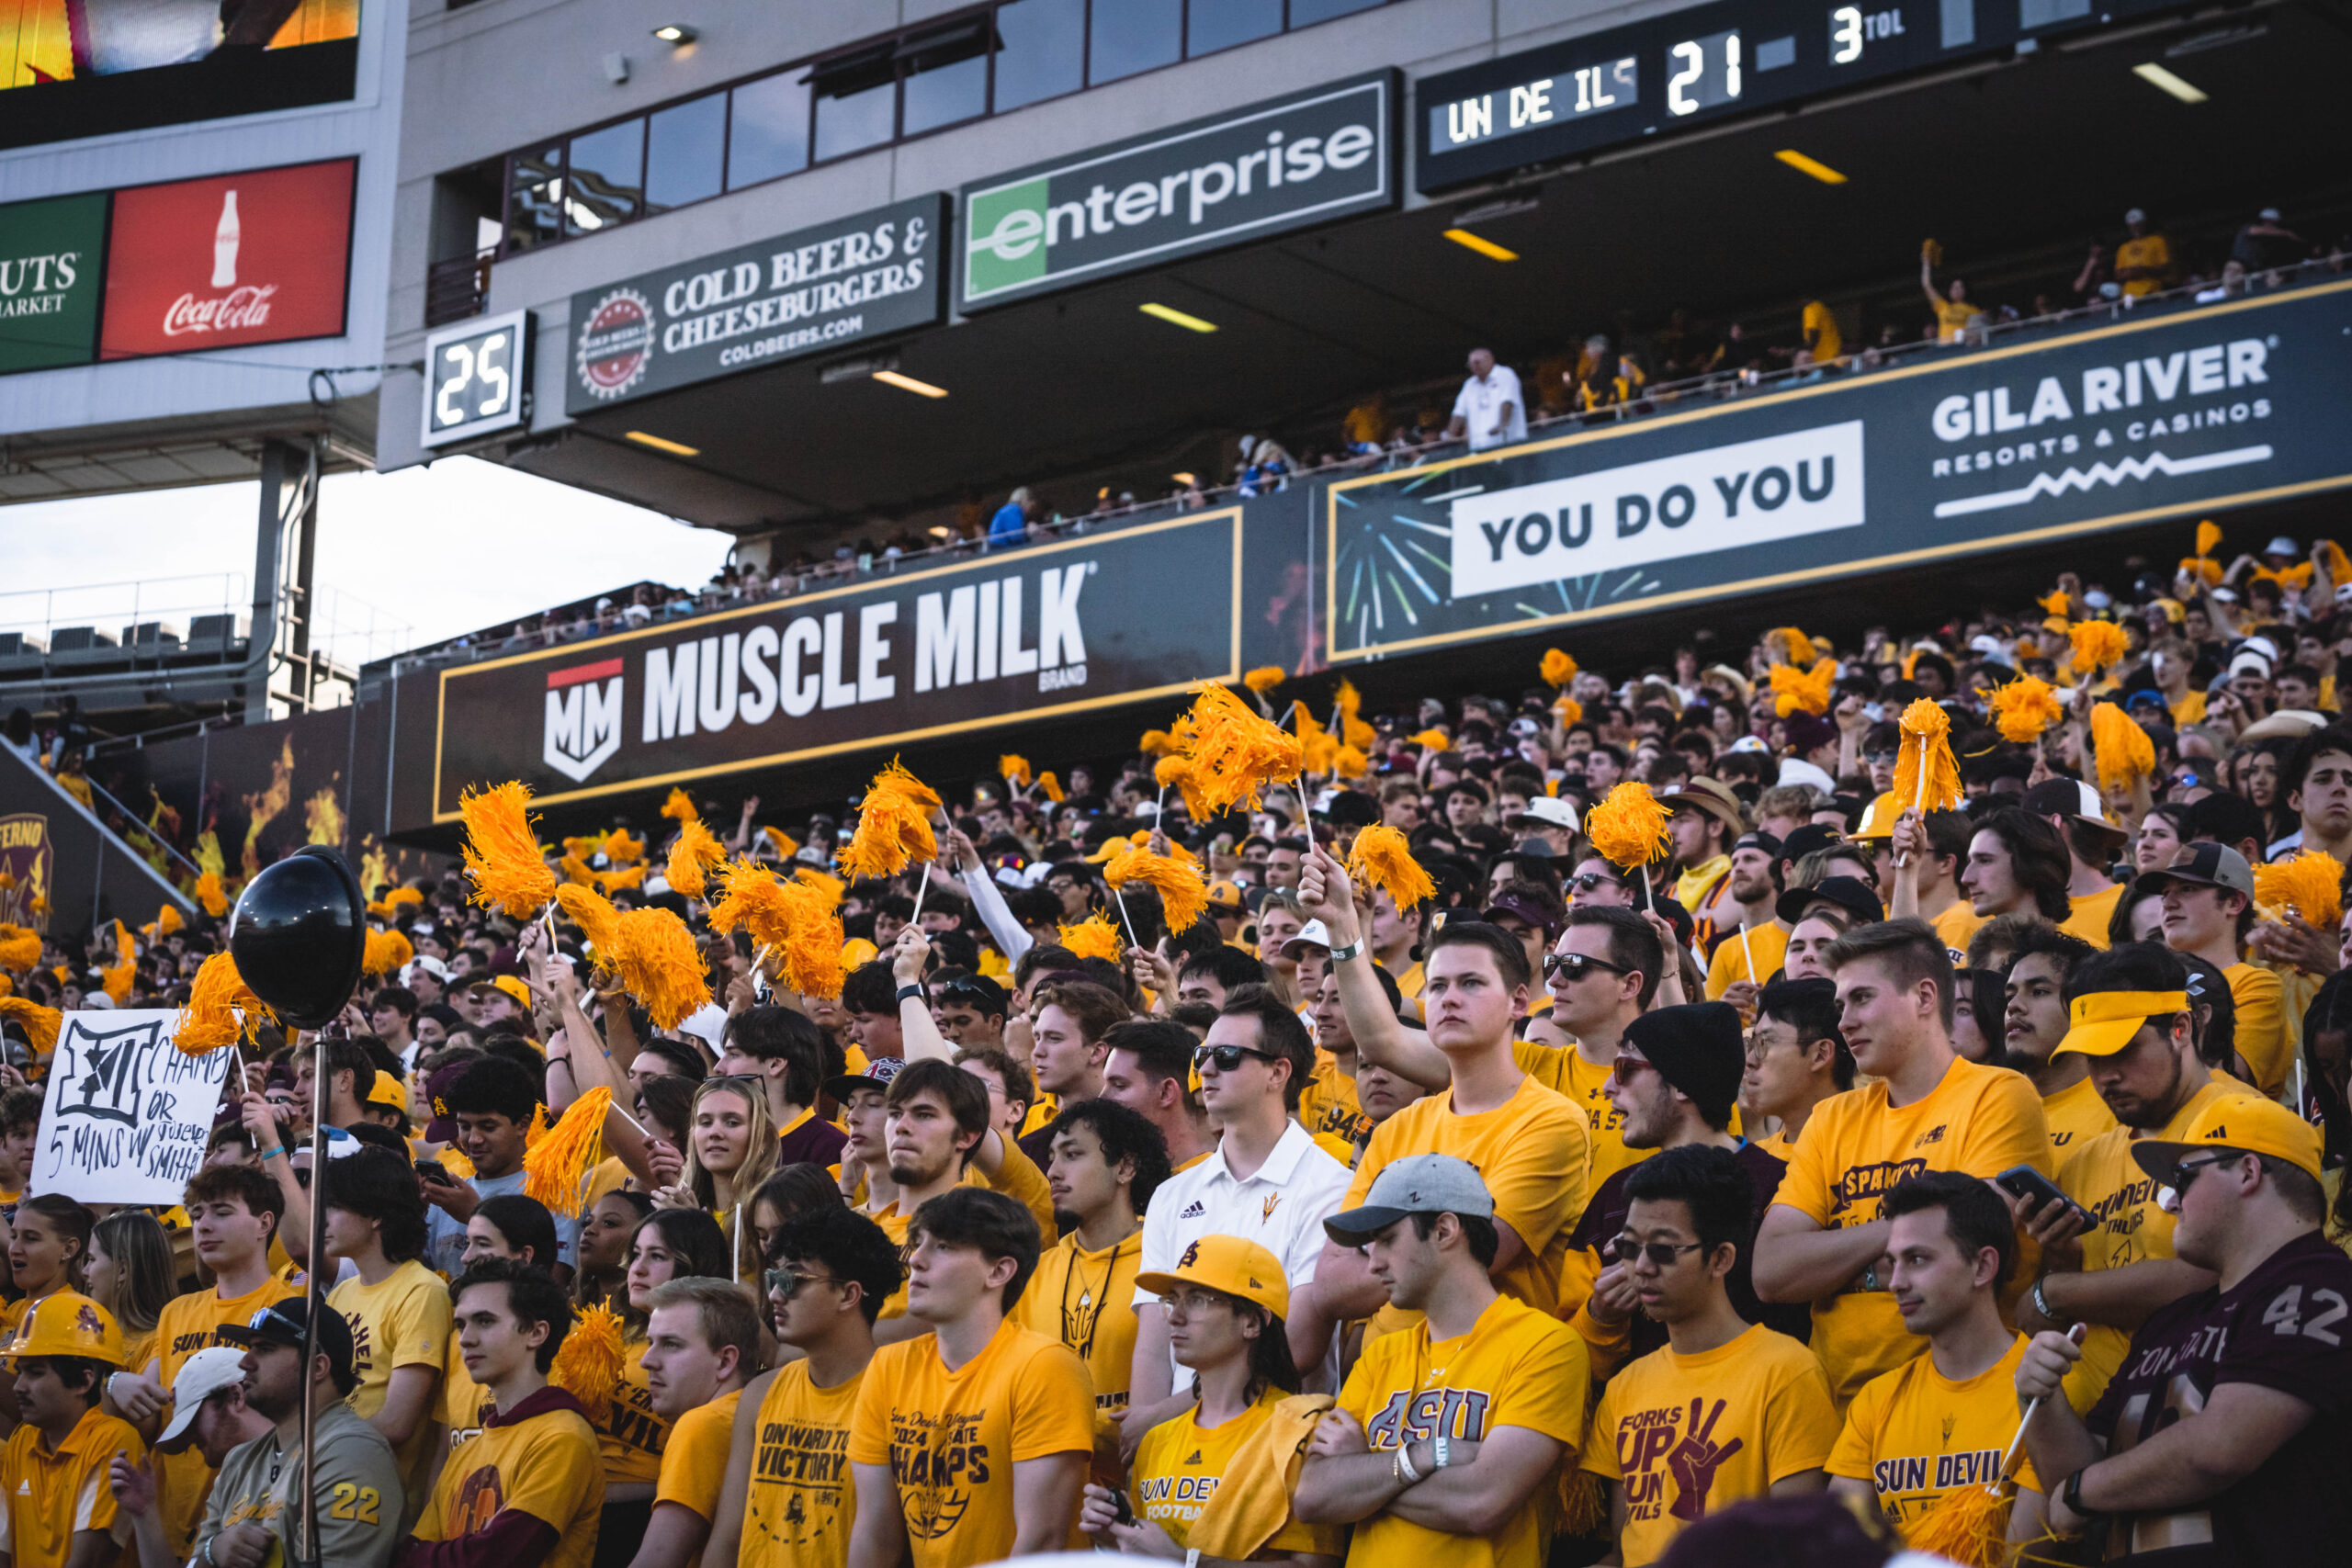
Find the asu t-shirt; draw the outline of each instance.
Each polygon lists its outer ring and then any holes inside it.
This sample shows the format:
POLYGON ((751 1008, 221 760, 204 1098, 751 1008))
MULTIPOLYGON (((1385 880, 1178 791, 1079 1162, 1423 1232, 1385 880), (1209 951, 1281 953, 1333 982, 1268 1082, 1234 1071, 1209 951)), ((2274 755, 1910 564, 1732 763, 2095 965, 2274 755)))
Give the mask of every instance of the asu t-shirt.
POLYGON ((627 1344, 621 1379, 610 1399, 605 1422, 597 1430, 604 1480, 607 1485, 650 1484, 658 1482, 662 1451, 670 1432, 670 1423, 653 1410, 642 1358, 650 1343, 641 1337, 627 1344))
MULTIPOLYGON (((1833 1096, 1818 1104, 1794 1146, 1774 1203, 1792 1208, 1826 1229, 1852 1228, 1876 1220, 1883 1195, 1903 1179, 1929 1170, 1950 1170, 1987 1178, 2023 1163, 2047 1174, 2052 1164, 2040 1097, 2022 1075, 1954 1057, 1938 1087, 1913 1104, 1893 1108, 1883 1081, 1833 1096)), ((1907 1332, 1889 1292, 1851 1291, 1815 1302, 1812 1348, 1819 1356, 1834 1398, 1841 1409, 1871 1377, 1895 1369, 1925 1348, 1924 1341, 1907 1332)))
MULTIPOLYGON (((1065 1453, 1091 1455, 1094 1428, 1093 1396, 1083 1362, 1059 1342, 1008 1321, 972 1360, 951 1371, 941 1359, 935 1334, 878 1348, 862 1381, 850 1432, 849 1457, 852 1464, 889 1467, 907 1530, 914 1568, 959 1568, 1009 1557, 1015 1540, 1014 1464, 1065 1453)), ((868 1499, 869 1506, 888 1506, 888 1499, 868 1499)))
POLYGON ((2043 1112, 2054 1162, 2062 1164, 2075 1151, 2116 1126, 2116 1121, 2090 1078, 2086 1077, 2042 1099, 2043 1112))
POLYGON ((1743 935, 1736 927, 1722 938, 1712 955, 1704 987, 1706 999, 1721 999, 1731 985, 1745 981, 1764 984, 1784 965, 1789 933, 1776 923, 1760 927, 1751 926, 1743 935), (1749 967, 1752 955, 1755 972, 1749 967))
POLYGON ((1739 1502, 1764 1495, 1774 1483, 1826 1464, 1839 1430, 1820 1366, 1805 1346, 1758 1325, 1713 1350, 1685 1357, 1668 1347, 1631 1363, 1611 1382, 1601 1398, 1583 1461, 1586 1472, 1622 1483, 1627 1517, 1621 1541, 1623 1562, 1631 1568, 1657 1560, 1684 1525, 1739 1502))
POLYGON ((1127 1410, 1137 1322, 1133 1303, 1142 1241, 1141 1229, 1111 1247, 1091 1252, 1081 1250, 1077 1234, 1067 1235, 1042 1257, 1011 1314, 1012 1321, 1067 1346, 1085 1361, 1091 1382, 1098 1435, 1097 1451, 1111 1459, 1110 1470, 1115 1471, 1119 1422, 1127 1410))
POLYGON ((1311 1136, 1330 1135, 1351 1145, 1369 1136, 1374 1124, 1362 1110, 1353 1076, 1341 1070, 1332 1052, 1317 1047, 1316 1070, 1303 1091, 1297 1119, 1311 1136))
POLYGON ((454 1540, 483 1529, 503 1511, 520 1511, 557 1530, 559 1540, 543 1560, 540 1568, 587 1568, 594 1557, 605 1493, 596 1434, 576 1399, 560 1390, 545 1387, 486 1426, 480 1436, 450 1454, 413 1533, 422 1542, 454 1540))
POLYGON ((1514 1061, 1529 1076, 1586 1113, 1589 1156, 1586 1191, 1595 1190, 1613 1174, 1641 1161, 1651 1151, 1628 1148, 1623 1142, 1623 1116, 1605 1092, 1612 1073, 1610 1064, 1593 1065, 1573 1047, 1557 1047, 1522 1040, 1513 1042, 1514 1061))
MULTIPOLYGON (((1829 1474, 1871 1482, 1886 1518, 1907 1535, 1944 1495, 1964 1487, 1993 1484, 2020 1418, 2013 1380, 2029 1340, 2020 1334, 1999 1361, 1973 1378, 1954 1381, 1937 1370, 1931 1351, 1865 1384, 1850 1404, 1826 1468, 1829 1474)), ((2021 1459, 2015 1474, 2020 1489, 2042 1490, 2029 1460, 2021 1459)))
MULTIPOLYGON (((216 1331, 222 1325, 243 1326, 259 1309, 303 1294, 308 1279, 299 1270, 288 1276, 274 1275, 251 1292, 233 1298, 221 1299, 214 1289, 183 1294, 167 1303, 159 1316, 154 1343, 158 1376, 168 1390, 181 1365, 197 1351, 220 1342, 216 1331)), ((213 1472, 196 1446, 159 1457, 159 1504, 166 1539, 175 1555, 185 1561, 202 1512, 213 1472)))
POLYGON ((805 1359, 782 1366, 771 1381, 759 1406, 754 1454, 738 1558, 740 1568, 843 1568, 855 1512, 855 1491, 848 1461, 849 1430, 864 1373, 828 1389, 812 1384, 805 1359))
POLYGON ((2272 970, 2242 962, 2224 970, 2235 1013, 2234 1047, 2253 1073, 2256 1087, 2265 1098, 2279 1099, 2284 1092, 2295 1044, 2282 1004, 2284 990, 2280 976, 2272 970))
POLYGON ((2250 1475, 2199 1505, 2164 1515, 2126 1515, 2116 1517, 2109 1552, 2155 1552, 2163 1546, 2207 1548, 2162 1554, 2161 1561, 2188 1568, 2224 1564, 2301 1564, 2339 1561, 2352 1522, 2352 1357, 2344 1347, 2352 1327, 2352 1261, 2312 1230, 2280 1247, 2228 1292, 2211 1288, 2160 1308, 2139 1328, 2122 1368, 2085 1421, 2092 1433, 2106 1438, 2109 1455, 2124 1454, 2174 1423, 2198 1416, 2222 1384, 2239 1382, 2277 1390, 2312 1408, 2314 1416, 2250 1475))
MULTIPOLYGON (((1586 1345, 1565 1324, 1506 1294, 1489 1303, 1469 1333, 1448 1340, 1432 1340, 1427 1320, 1368 1342, 1336 1402, 1363 1426, 1371 1450, 1384 1452, 1446 1432, 1453 1438, 1482 1441, 1498 1427, 1519 1426, 1564 1443, 1569 1466, 1584 1439, 1590 1371, 1586 1345)), ((1442 1562, 1449 1568, 1540 1568, 1544 1559, 1544 1521, 1554 1490, 1549 1484, 1536 1486, 1502 1528, 1487 1537, 1472 1538, 1434 1530, 1385 1511, 1355 1526, 1348 1555, 1349 1568, 1391 1568, 1442 1562)))
MULTIPOLYGON (((385 1405, 393 1371, 401 1367, 424 1366, 440 1375, 454 1342, 452 1304, 447 1284, 423 1263, 413 1259, 401 1263, 384 1280, 371 1287, 354 1277, 333 1288, 327 1302, 349 1322, 355 1343, 355 1370, 360 1379, 347 1401, 362 1418, 373 1418, 385 1405)), ((431 1467, 435 1396, 407 1441, 395 1446, 394 1458, 410 1498, 423 1496, 431 1467)))
POLYGON ((1522 1077, 1510 1098, 1494 1110, 1469 1115, 1454 1114, 1451 1089, 1404 1106, 1376 1130, 1354 1173, 1342 1209, 1361 1207, 1374 1180, 1391 1161, 1431 1152, 1459 1157, 1477 1168, 1494 1201, 1496 1219, 1510 1225, 1524 1245, 1521 1256, 1494 1277, 1502 1292, 1547 1314, 1555 1310, 1560 1275, 1570 1230, 1585 1206, 1590 1164, 1588 1117, 1566 1100, 1531 1077, 1522 1077))
MULTIPOLYGON (((1286 1394, 1270 1386, 1249 1410, 1216 1427, 1200 1426, 1198 1407, 1150 1428, 1140 1440, 1133 1463, 1130 1487, 1134 1509, 1140 1517, 1160 1525, 1180 1548, 1188 1546, 1189 1529, 1218 1489, 1241 1446, 1268 1422, 1286 1394)), ((1344 1528, 1306 1525, 1293 1517, 1261 1547, 1261 1552, 1302 1552, 1337 1556, 1344 1551, 1344 1528)))
MULTIPOLYGON (((2083 1145, 2061 1163, 2056 1179, 2060 1187, 2092 1216, 2092 1226, 2080 1236, 2082 1271, 2088 1272, 2174 1257, 2173 1237, 2177 1219, 2157 1204, 2161 1184, 2143 1171, 2130 1153, 2135 1129, 2119 1126, 2083 1145)), ((2087 1325, 2081 1359, 2066 1378, 2067 1399, 2079 1414, 2092 1407, 2122 1361, 2131 1341, 2131 1332, 2112 1325, 2087 1325)), ((2211 1100, 2246 1092, 2241 1086, 2215 1080, 2195 1093, 2165 1125, 2143 1135, 2177 1142, 2211 1100)))

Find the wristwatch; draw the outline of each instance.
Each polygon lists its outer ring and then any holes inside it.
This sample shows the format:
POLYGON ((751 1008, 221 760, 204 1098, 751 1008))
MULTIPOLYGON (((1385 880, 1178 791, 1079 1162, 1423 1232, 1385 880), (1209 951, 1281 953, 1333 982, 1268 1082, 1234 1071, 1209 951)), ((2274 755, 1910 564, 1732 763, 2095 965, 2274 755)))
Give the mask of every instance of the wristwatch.
POLYGON ((2086 1518, 2098 1517, 2102 1511, 2085 1503, 2081 1495, 2082 1480, 2087 1465, 2069 1474, 2061 1485, 2059 1496, 2068 1508, 2077 1515, 2086 1518))
POLYGON ((1334 964, 1345 962, 1358 957, 1363 953, 1365 944, 1363 938, 1359 937, 1356 941, 1344 946, 1331 948, 1329 954, 1329 960, 1334 964))
POLYGON ((922 998, 925 994, 922 986, 918 983, 910 983, 900 986, 897 990, 895 999, 897 1003, 901 1004, 911 998, 922 998))

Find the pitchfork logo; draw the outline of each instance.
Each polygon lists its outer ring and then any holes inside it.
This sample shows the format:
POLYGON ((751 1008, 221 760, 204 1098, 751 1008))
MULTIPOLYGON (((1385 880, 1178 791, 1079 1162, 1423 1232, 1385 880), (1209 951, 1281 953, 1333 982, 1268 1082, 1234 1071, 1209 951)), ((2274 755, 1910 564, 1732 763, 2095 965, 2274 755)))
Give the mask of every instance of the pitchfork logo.
POLYGON ((580 784, 614 755, 620 744, 624 685, 622 659, 616 657, 548 672, 545 705, 543 760, 547 767, 580 784))

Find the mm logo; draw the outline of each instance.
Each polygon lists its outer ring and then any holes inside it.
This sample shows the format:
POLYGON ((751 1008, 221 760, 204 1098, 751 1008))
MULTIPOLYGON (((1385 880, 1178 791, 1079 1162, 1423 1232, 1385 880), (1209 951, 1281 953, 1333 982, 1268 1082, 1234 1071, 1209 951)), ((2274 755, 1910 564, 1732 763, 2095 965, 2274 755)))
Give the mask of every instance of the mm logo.
POLYGON ((550 671, 547 678, 543 756, 546 766, 576 783, 583 782, 618 750, 620 740, 624 684, 622 660, 618 657, 550 671))

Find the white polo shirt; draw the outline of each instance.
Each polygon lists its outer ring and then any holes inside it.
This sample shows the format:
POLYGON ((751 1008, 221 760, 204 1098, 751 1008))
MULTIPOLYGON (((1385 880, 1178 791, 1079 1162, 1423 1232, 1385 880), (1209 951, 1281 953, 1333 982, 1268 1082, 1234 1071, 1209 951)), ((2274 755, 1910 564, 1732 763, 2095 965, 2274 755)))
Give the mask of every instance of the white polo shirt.
POLYGON ((1468 444, 1472 451, 1523 442, 1528 438, 1526 408, 1520 379, 1511 368, 1497 363, 1485 378, 1467 377, 1452 412, 1464 419, 1468 444), (1492 434, 1505 402, 1511 405, 1510 416, 1501 434, 1492 434))
MULTIPOLYGON (((1312 1280, 1326 1236, 1321 1222, 1340 1207, 1351 1180, 1349 1169, 1317 1145, 1295 1118, 1291 1120, 1263 1165, 1247 1180, 1237 1179, 1224 1160, 1221 1145, 1198 1164, 1167 1180, 1154 1193, 1144 1222, 1138 1273, 1173 1272, 1187 1247, 1205 1235, 1229 1235, 1255 1242, 1281 1259, 1294 1292, 1312 1280)), ((1157 1293, 1137 1288, 1134 1305, 1158 1305, 1157 1293)))

